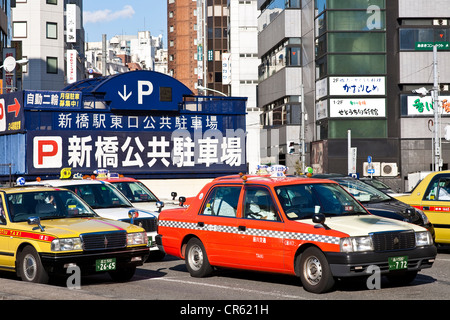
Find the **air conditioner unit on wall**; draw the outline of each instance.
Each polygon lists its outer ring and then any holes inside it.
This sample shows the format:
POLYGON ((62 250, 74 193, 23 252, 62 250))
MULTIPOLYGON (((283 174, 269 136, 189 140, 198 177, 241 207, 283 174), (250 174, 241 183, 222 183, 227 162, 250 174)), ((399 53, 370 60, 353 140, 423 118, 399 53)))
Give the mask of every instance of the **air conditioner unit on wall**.
POLYGON ((391 177, 399 175, 398 174, 398 168, 396 163, 383 163, 385 162, 381 163, 381 176, 391 176, 391 177))
MULTIPOLYGON (((380 176, 381 163, 379 162, 372 162, 371 165, 372 165, 372 169, 376 170, 375 171, 372 175, 372 176, 380 176)), ((364 162, 363 165, 363 176, 369 176, 371 175, 368 171, 369 167, 369 163, 368 162, 364 162)))

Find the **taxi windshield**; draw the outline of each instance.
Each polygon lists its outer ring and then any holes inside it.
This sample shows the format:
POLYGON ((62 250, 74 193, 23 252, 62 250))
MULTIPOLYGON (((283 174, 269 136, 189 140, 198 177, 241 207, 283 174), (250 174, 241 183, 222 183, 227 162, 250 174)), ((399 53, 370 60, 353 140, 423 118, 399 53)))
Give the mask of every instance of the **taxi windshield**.
POLYGON ((352 215, 368 214, 368 212, 350 195, 337 184, 299 184, 276 187, 276 193, 285 213, 288 218, 293 220, 311 218, 316 213, 321 213, 328 217, 347 215, 352 215))
POLYGON ((114 186, 126 196, 132 203, 149 202, 157 202, 158 198, 142 183, 137 181, 129 181, 125 182, 121 181, 111 182, 114 186))
POLYGON ((87 202, 92 209, 117 208, 124 208, 132 207, 132 205, 116 188, 111 185, 107 183, 97 184, 87 184, 67 186, 65 187, 73 191, 78 195, 86 202, 87 202))
POLYGON ((26 221, 31 217, 38 217, 43 220, 46 219, 69 218, 76 217, 94 217, 97 215, 72 192, 65 190, 59 190, 55 191, 47 191, 25 192, 15 193, 7 195, 10 218, 12 222, 21 222, 26 221))

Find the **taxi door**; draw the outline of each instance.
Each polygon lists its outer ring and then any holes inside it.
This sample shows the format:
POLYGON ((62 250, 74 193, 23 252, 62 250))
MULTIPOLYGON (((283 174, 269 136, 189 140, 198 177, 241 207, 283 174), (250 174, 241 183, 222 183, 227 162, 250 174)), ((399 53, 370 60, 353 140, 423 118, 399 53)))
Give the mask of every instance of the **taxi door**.
POLYGON ((14 255, 11 251, 10 247, 11 243, 11 230, 7 227, 6 212, 6 208, 4 204, 4 196, 2 193, 0 200, 1 200, 0 205, 0 269, 14 269, 14 255))
POLYGON ((197 217, 197 224, 196 228, 201 240, 205 246, 208 257, 211 264, 229 265, 234 265, 236 260, 237 233, 238 219, 237 217, 240 212, 238 205, 242 188, 241 186, 220 185, 212 188, 207 196, 203 205, 201 211, 197 217))
POLYGON ((239 238, 242 263, 257 270, 274 271, 284 270, 284 224, 281 220, 277 207, 269 189, 263 186, 249 186, 245 186, 242 209, 243 213, 238 227, 240 235, 239 238))
POLYGON ((421 205, 419 208, 423 210, 433 225, 435 230, 435 241, 438 243, 450 243, 450 176, 440 175, 436 175, 430 182, 426 190, 422 199, 421 205))

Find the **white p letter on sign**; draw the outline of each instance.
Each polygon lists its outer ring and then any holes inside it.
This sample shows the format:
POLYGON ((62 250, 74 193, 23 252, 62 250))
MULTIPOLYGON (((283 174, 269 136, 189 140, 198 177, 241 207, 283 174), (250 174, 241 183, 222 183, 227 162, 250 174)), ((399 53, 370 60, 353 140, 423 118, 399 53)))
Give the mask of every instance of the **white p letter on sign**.
POLYGON ((138 104, 143 104, 143 95, 150 95, 153 91, 153 86, 151 82, 149 81, 138 81, 138 104), (147 89, 146 91, 143 90, 144 86, 148 88, 147 89))

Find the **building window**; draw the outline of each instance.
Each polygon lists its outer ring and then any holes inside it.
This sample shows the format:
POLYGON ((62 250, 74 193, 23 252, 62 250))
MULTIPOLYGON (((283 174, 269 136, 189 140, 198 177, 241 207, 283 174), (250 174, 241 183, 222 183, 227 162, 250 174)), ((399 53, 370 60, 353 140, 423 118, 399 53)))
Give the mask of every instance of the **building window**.
MULTIPOLYGON (((328 52, 375 52, 386 52, 386 34, 382 32, 334 32, 332 33, 328 33, 328 44, 323 44, 324 49, 327 48, 328 52)), ((325 40, 325 36, 319 39, 319 43, 323 40, 325 40)), ((319 53, 324 54, 323 50, 319 53)))
POLYGON ((46 35, 47 39, 57 39, 57 23, 55 23, 47 22, 46 27, 46 35))
POLYGON ((377 55, 375 54, 369 54, 365 55, 361 54, 350 54, 346 55, 328 55, 328 75, 377 75, 386 73, 386 58, 384 54, 377 55))
POLYGON ((52 74, 57 74, 58 72, 58 59, 55 57, 47 57, 47 73, 52 74))
POLYGON ((13 22, 13 38, 26 38, 27 36, 27 22, 13 22))
MULTIPOLYGON (((368 25, 367 19, 368 15, 366 10, 360 11, 356 10, 354 11, 328 11, 327 14, 326 29, 329 31, 367 31, 368 25)), ((379 27, 375 28, 378 30, 385 30, 385 12, 381 10, 380 15, 379 27)))
POLYGON ((400 50, 415 50, 416 43, 421 42, 425 43, 446 42, 450 42, 450 29, 446 28, 439 27, 437 28, 403 28, 399 30, 400 50))

